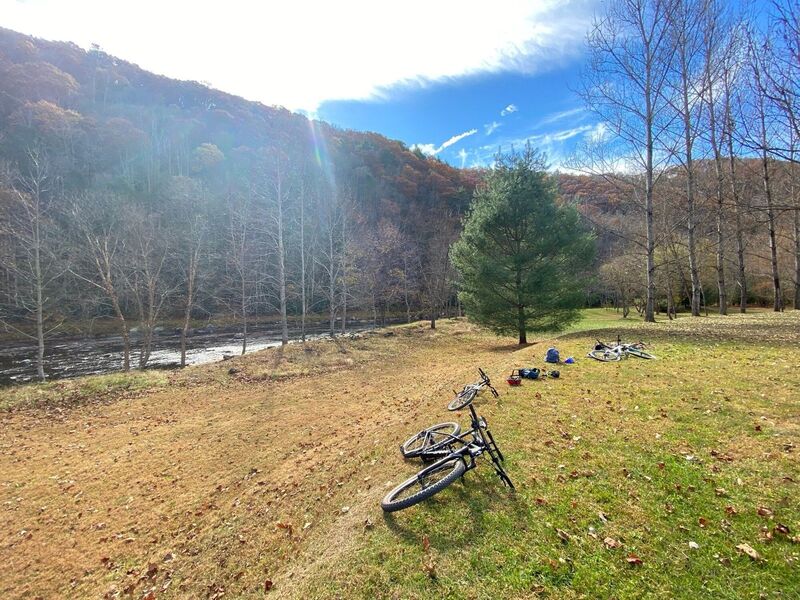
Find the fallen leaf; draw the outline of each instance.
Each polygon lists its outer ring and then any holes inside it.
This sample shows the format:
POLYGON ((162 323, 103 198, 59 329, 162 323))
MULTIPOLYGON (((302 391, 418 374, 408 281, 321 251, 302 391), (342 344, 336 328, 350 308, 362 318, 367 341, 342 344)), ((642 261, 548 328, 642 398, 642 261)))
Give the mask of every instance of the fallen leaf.
POLYGON ((784 525, 785 524, 778 523, 775 527, 774 529, 776 533, 779 533, 784 535, 788 535, 790 534, 790 530, 788 526, 784 525))
POLYGON ((626 560, 628 564, 637 566, 643 564, 643 561, 636 554, 632 553, 631 553, 626 556, 626 560))
POLYGON ((374 527, 374 523, 372 521, 369 517, 367 517, 364 522, 364 528, 369 530, 373 528, 374 527))
POLYGON ((613 538, 609 537, 605 537, 603 541, 604 546, 609 549, 613 549, 621 547, 622 545, 621 543, 613 538))
POLYGON ((425 553, 429 552, 430 548, 430 542, 429 537, 428 535, 424 535, 422 540, 423 550, 425 553))
POLYGON ((736 546, 737 550, 741 551, 753 560, 756 561, 762 560, 760 554, 753 548, 749 545, 745 543, 742 543, 736 546))
POLYGON ((757 514, 761 516, 770 517, 774 516, 773 515, 773 511, 768 508, 762 506, 757 509, 757 514))
POLYGON ((276 524, 276 528, 285 530, 289 536, 291 536, 293 531, 293 527, 291 523, 277 522, 276 524))
POLYGON ((715 494, 718 496, 722 497, 723 496, 727 496, 727 490, 726 490, 723 488, 716 488, 715 490, 715 494))
POLYGON ((274 585, 272 581, 268 579, 264 581, 264 591, 267 592, 273 589, 274 585))
POLYGON ((565 531, 561 529, 556 528, 556 531, 559 538, 565 543, 569 542, 571 538, 570 534, 565 531))
POLYGON ((708 520, 706 518, 702 517, 701 516, 698 520, 698 523, 701 528, 705 528, 708 524, 708 520))
POLYGON ((422 564, 423 571, 431 578, 436 578, 436 565, 432 555, 427 555, 422 564))
POLYGON ((691 549, 699 549, 699 545, 695 542, 694 541, 690 541, 688 544, 691 549))
POLYGON ((729 505, 725 507, 725 510, 726 514, 731 515, 735 515, 739 512, 737 510, 733 505, 729 505))

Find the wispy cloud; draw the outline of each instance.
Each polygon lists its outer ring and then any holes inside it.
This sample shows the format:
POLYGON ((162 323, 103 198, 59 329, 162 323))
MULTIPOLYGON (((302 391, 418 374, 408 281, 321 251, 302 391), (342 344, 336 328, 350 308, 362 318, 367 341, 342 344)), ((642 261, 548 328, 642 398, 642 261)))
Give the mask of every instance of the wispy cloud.
POLYGON ((245 0, 228 0, 223 11, 211 4, 186 1, 143 0, 111 3, 106 0, 36 1, 0 0, 2 26, 49 39, 68 40, 87 48, 94 41, 107 51, 158 73, 177 78, 209 81, 217 88, 255 100, 313 112, 326 100, 375 100, 396 86, 425 85, 460 77, 503 72, 534 74, 578 56, 597 0, 495 0, 491 3, 456 0, 406 0, 399 11, 396 3, 355 0, 306 0, 256 3, 245 0), (179 27, 191 13, 191 27, 179 27), (269 23, 269 35, 264 35, 264 25, 269 23), (411 37, 424 43, 407 43, 411 37), (264 61, 265 55, 280 59, 264 61))
POLYGON ((542 134, 530 136, 531 141, 543 143, 562 142, 584 133, 588 132, 594 129, 594 125, 583 125, 577 127, 554 131, 542 134))
POLYGON ((500 123, 496 121, 492 121, 492 122, 484 125, 485 132, 486 136, 489 136, 501 126, 501 123, 500 123))
POLYGON ((539 122, 538 126, 548 125, 569 117, 575 117, 587 112, 587 109, 582 107, 575 108, 550 114, 539 122))
MULTIPOLYGON (((569 163, 569 158, 574 151, 576 139, 582 137, 588 140, 597 140, 609 135, 608 126, 603 122, 580 124, 574 127, 554 128, 536 132, 538 125, 532 129, 531 134, 502 137, 498 136, 497 142, 490 144, 483 144, 474 148, 466 148, 473 166, 490 166, 498 149, 506 151, 512 147, 519 149, 523 147, 528 143, 546 154, 551 170, 564 170, 569 163)), ((556 122, 570 116, 566 115, 560 119, 554 119, 556 122)))
POLYGON ((464 132, 453 136, 445 141, 437 147, 433 144, 429 143, 418 143, 411 146, 412 149, 417 149, 427 155, 433 156, 439 153, 445 149, 455 144, 465 138, 476 134, 478 130, 474 128, 464 132))
POLYGON ((514 104, 510 104, 505 107, 505 108, 501 110, 500 115, 503 117, 518 111, 518 107, 514 104))
POLYGON ((590 130, 586 132, 586 139, 593 143, 597 143, 602 142, 609 138, 610 134, 609 128, 605 122, 600 122, 595 125, 590 130))

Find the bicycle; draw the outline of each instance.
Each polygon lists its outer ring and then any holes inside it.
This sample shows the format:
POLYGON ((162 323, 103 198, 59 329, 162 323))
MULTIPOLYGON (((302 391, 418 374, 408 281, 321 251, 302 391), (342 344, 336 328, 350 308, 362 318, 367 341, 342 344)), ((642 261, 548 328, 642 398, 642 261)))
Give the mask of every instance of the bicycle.
POLYGON ((655 359, 656 357, 644 350, 645 344, 641 342, 633 343, 622 343, 618 335, 617 342, 615 345, 607 344, 598 339, 594 349, 586 355, 589 357, 602 362, 615 362, 631 356, 643 359, 655 359))
MULTIPOLYGON (((390 491, 380 503, 384 512, 393 512, 411 507, 443 490, 477 466, 476 459, 485 453, 490 456, 496 473, 505 486, 516 489, 502 465, 504 457, 490 431, 486 419, 476 413, 472 401, 477 394, 477 390, 467 401, 452 409, 453 401, 447 408, 454 411, 469 405, 471 428, 462 434, 458 423, 452 422, 437 424, 422 431, 408 439, 400 448, 404 458, 419 458, 431 464, 390 491)), ((496 393, 485 373, 481 372, 482 387, 488 387, 496 393)))

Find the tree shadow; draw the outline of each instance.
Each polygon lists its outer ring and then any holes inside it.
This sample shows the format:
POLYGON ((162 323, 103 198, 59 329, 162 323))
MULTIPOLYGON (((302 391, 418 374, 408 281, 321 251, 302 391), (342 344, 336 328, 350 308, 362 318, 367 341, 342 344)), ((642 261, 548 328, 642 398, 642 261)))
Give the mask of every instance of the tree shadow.
POLYGON ((489 352, 494 353, 509 353, 527 349, 536 345, 541 342, 535 341, 524 344, 519 344, 515 343, 511 344, 493 345, 488 345, 484 348, 489 352))

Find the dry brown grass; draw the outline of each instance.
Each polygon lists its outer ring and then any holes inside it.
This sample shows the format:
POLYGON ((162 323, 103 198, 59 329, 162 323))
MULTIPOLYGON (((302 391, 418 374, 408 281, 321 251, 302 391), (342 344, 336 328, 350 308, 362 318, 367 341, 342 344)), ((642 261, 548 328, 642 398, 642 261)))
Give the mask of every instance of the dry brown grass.
POLYGON ((377 462, 398 424, 404 431, 426 411, 438 412, 443 391, 462 384, 478 363, 475 342, 486 351, 495 341, 462 322, 442 324, 443 332, 416 326, 398 328, 388 339, 381 331, 361 338, 293 345, 171 375, 168 386, 133 396, 123 393, 116 402, 99 405, 82 401, 56 412, 41 407, 3 414, 0 438, 0 473, 3 519, 0 558, 5 566, 0 592, 3 597, 130 595, 137 598, 154 589, 159 597, 235 595, 262 590, 267 579, 278 582, 287 564, 320 535, 330 544, 329 532, 358 513, 356 504, 385 467, 377 462))
MULTIPOLYGON (((105 392, 99 405, 87 393, 55 398, 60 410, 47 409, 47 389, 36 402, 0 415, 0 505, 4 523, 0 533, 0 598, 81 597, 183 598, 260 597, 271 586, 270 597, 462 597, 463 567, 473 557, 518 572, 514 560, 501 553, 520 544, 532 564, 545 564, 542 582, 563 594, 581 595, 551 560, 576 548, 565 564, 576 565, 592 551, 604 552, 602 545, 573 531, 604 506, 598 498, 612 497, 620 518, 610 524, 616 537, 634 544, 649 531, 665 532, 643 568, 653 568, 653 582, 675 565, 660 564, 655 554, 664 551, 668 562, 675 525, 663 511, 649 512, 647 485, 674 466, 676 481, 743 476, 746 485, 763 486, 761 474, 772 471, 800 478, 796 453, 780 446, 798 438, 797 403, 790 400, 798 382, 798 318, 760 316, 722 323, 679 321, 642 330, 641 336, 656 341, 661 361, 610 365, 581 361, 560 380, 527 384, 480 405, 510 457, 510 471, 520 490, 515 499, 507 496, 486 467, 467 476, 480 484, 402 514, 384 521, 378 503, 389 482, 407 476, 412 467, 400 461, 396 444, 419 428, 453 417, 443 409, 451 390, 473 379, 478 365, 499 381, 514 366, 527 366, 543 354, 546 343, 521 349, 461 321, 444 321, 436 332, 415 324, 354 339, 299 344, 171 374, 154 385, 105 392), (429 533, 438 553, 450 542, 453 557, 437 554, 439 583, 422 575, 416 555, 423 533, 429 533), (489 522, 477 539, 452 543, 464 516, 489 522), (550 530, 537 530, 562 518, 574 537, 567 549, 550 530), (724 366, 745 370, 769 368, 760 379, 731 379, 724 366), (681 451, 702 456, 709 473, 689 471, 681 451), (736 463, 713 460, 704 445, 710 435, 717 451, 736 456, 736 463), (749 338, 756 346, 739 355, 735 340, 749 338), (596 473, 591 478, 564 476, 574 470, 596 473), (659 471, 657 452, 664 452, 667 470, 659 471), (697 355, 686 349, 696 339, 697 355)), ((534 597, 499 575, 497 580, 483 577, 484 592, 499 597, 534 597)), ((597 333, 573 333, 558 341, 563 353, 581 356, 597 333)), ((759 491, 775 508, 788 483, 759 491)), ((635 575, 621 557, 617 582, 635 575)), ((661 491, 653 490, 653 504, 662 507, 661 491)))

